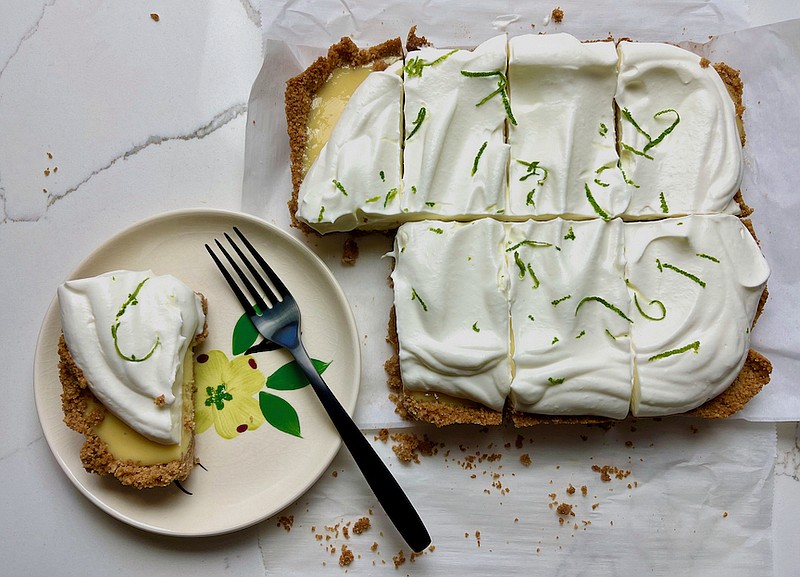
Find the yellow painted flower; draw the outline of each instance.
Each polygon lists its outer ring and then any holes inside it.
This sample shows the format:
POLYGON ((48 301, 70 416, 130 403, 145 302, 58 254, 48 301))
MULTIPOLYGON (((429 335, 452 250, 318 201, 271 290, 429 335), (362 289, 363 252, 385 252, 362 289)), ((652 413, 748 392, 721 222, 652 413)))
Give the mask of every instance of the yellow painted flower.
POLYGON ((230 361, 221 350, 212 350, 197 357, 195 365, 195 378, 197 389, 195 406, 196 410, 196 433, 202 433, 213 424, 217 433, 224 438, 231 439, 246 431, 257 429, 265 420, 259 406, 258 400, 253 396, 264 386, 265 376, 258 370, 256 360, 249 355, 239 356, 230 361))

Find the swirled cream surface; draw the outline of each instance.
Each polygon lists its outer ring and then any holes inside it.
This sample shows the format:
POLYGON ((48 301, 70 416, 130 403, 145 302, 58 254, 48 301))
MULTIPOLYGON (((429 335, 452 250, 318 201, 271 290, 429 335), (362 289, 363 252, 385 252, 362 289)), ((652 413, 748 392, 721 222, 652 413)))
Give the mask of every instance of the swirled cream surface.
POLYGON ((381 223, 388 221, 384 226, 395 226, 400 209, 401 169, 402 77, 402 62, 396 62, 383 71, 373 71, 363 80, 350 97, 327 142, 305 176, 299 191, 298 217, 321 232, 351 230, 357 227, 381 227, 381 223))
POLYGON ((719 74, 697 55, 672 45, 657 43, 621 42, 618 47, 620 58, 616 102, 619 108, 620 151, 621 163, 632 197, 625 215, 629 217, 645 218, 664 215, 734 213, 739 209, 733 198, 740 185, 742 174, 742 147, 738 131, 734 105, 719 74))
POLYGON ((607 222, 600 220, 573 222, 557 219, 545 222, 531 221, 508 225, 507 253, 510 270, 510 306, 513 335, 513 357, 515 372, 510 395, 513 407, 519 411, 553 415, 597 415, 623 419, 628 412, 632 387, 630 337, 631 328, 629 298, 623 276, 623 223, 617 219, 607 222))
POLYGON ((396 263, 393 274, 401 375, 405 387, 413 391, 439 392, 479 402, 498 411, 502 409, 509 391, 511 376, 509 352, 509 324, 503 224, 491 219, 483 219, 467 223, 426 221, 403 224, 398 230, 393 253, 396 263))
POLYGON ((427 47, 409 53, 406 58, 404 81, 405 99, 404 106, 405 138, 402 211, 418 218, 448 218, 502 214, 506 208, 506 170, 510 148, 504 137, 507 115, 508 83, 506 75, 506 35, 501 35, 482 43, 473 50, 444 50, 427 47))
POLYGON ((184 358, 196 334, 202 332, 205 320, 200 299, 189 287, 171 275, 157 276, 151 271, 125 271, 119 270, 91 278, 68 281, 58 288, 62 329, 69 352, 84 375, 94 396, 111 412, 135 430, 153 441, 165 444, 178 444, 181 440, 182 414, 182 375, 184 358))
POLYGON ((732 383, 744 364, 749 348, 750 332, 759 301, 770 271, 754 239, 736 216, 714 215, 625 224, 626 275, 634 305, 632 332, 635 376, 631 409, 636 417, 679 413, 689 410, 718 395, 732 383))
POLYGON ((567 34, 517 36, 509 40, 509 80, 511 88, 511 106, 517 124, 510 124, 508 138, 511 148, 509 170, 509 215, 582 217, 614 216, 625 211, 630 196, 618 167, 613 101, 617 85, 617 51, 613 42, 584 43, 567 34))

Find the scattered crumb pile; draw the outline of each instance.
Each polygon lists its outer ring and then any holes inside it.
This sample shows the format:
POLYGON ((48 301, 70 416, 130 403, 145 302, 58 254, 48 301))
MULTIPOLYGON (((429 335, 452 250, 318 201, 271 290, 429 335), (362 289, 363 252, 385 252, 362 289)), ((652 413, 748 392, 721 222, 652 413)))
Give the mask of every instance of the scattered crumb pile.
POLYGON ((381 429, 375 439, 386 443, 390 439, 394 442, 392 449, 399 460, 405 463, 420 463, 419 459, 420 455, 429 457, 437 454, 440 447, 444 447, 444 444, 432 441, 426 433, 422 438, 413 433, 397 433, 390 435, 387 429, 381 429))

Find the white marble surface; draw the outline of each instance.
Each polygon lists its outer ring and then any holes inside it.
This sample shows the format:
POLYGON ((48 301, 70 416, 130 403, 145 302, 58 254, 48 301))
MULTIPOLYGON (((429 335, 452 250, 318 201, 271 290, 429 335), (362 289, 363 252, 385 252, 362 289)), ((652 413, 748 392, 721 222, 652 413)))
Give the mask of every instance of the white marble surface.
MULTIPOLYGON (((61 280, 95 247, 118 231, 147 216, 182 207, 240 208, 247 101, 251 85, 261 66, 260 12, 254 0, 211 0, 194 4, 160 0, 149 3, 73 0, 5 0, 0 3, 0 266, 0 324, 5 372, 1 387, 7 410, 0 422, 0 468, 5 490, 0 505, 2 575, 206 574, 223 575, 270 574, 271 566, 263 544, 265 524, 231 535, 209 539, 168 539, 131 529, 92 506, 66 479, 50 453, 39 426, 32 393, 33 354, 40 324, 61 280)), ((778 424, 778 449, 775 466, 774 539, 775 576, 795 576, 800 563, 800 549, 795 544, 800 525, 800 425, 778 424)), ((740 16, 752 26, 800 16, 800 7, 790 0, 741 4, 740 16)), ((307 570, 311 575, 323 567, 316 562, 307 570)), ((414 573, 414 565, 405 565, 402 573, 414 573)), ((325 570, 340 571, 333 561, 325 570)))

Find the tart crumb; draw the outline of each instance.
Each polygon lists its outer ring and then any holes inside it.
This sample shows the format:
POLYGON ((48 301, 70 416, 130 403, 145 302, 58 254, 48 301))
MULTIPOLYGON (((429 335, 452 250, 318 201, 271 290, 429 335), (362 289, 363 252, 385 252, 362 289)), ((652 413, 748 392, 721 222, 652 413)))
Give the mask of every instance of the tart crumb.
POLYGON ((162 394, 155 398, 154 399, 154 404, 159 407, 162 407, 166 405, 166 402, 164 394, 162 394))
POLYGON ((156 13, 152 13, 151 12, 150 17, 154 22, 158 22, 160 21, 160 17, 159 14, 156 13))
POLYGON ((348 236, 344 241, 341 262, 345 265, 351 266, 355 265, 359 254, 359 248, 357 242, 352 236, 348 236))
POLYGON ((341 552, 339 559, 339 565, 343 567, 350 565, 354 559, 354 555, 352 551, 346 545, 342 545, 341 552))
POLYGON ((563 21, 564 15, 564 11, 559 7, 557 7, 552 10, 551 14, 551 18, 553 22, 557 23, 561 23, 563 21))
POLYGON ((285 531, 290 532, 292 528, 294 521, 294 515, 289 515, 287 516, 281 516, 278 520, 276 526, 283 527, 285 531))
POLYGON ((370 528, 371 524, 369 517, 362 517, 356 521, 353 527, 353 534, 361 534, 370 528))
POLYGON ((406 559, 403 551, 402 549, 398 551, 397 555, 394 555, 392 558, 395 568, 398 568, 405 563, 406 559))
POLYGON ((702 56, 699 62, 699 63, 702 68, 708 68, 710 64, 710 60, 702 56))

